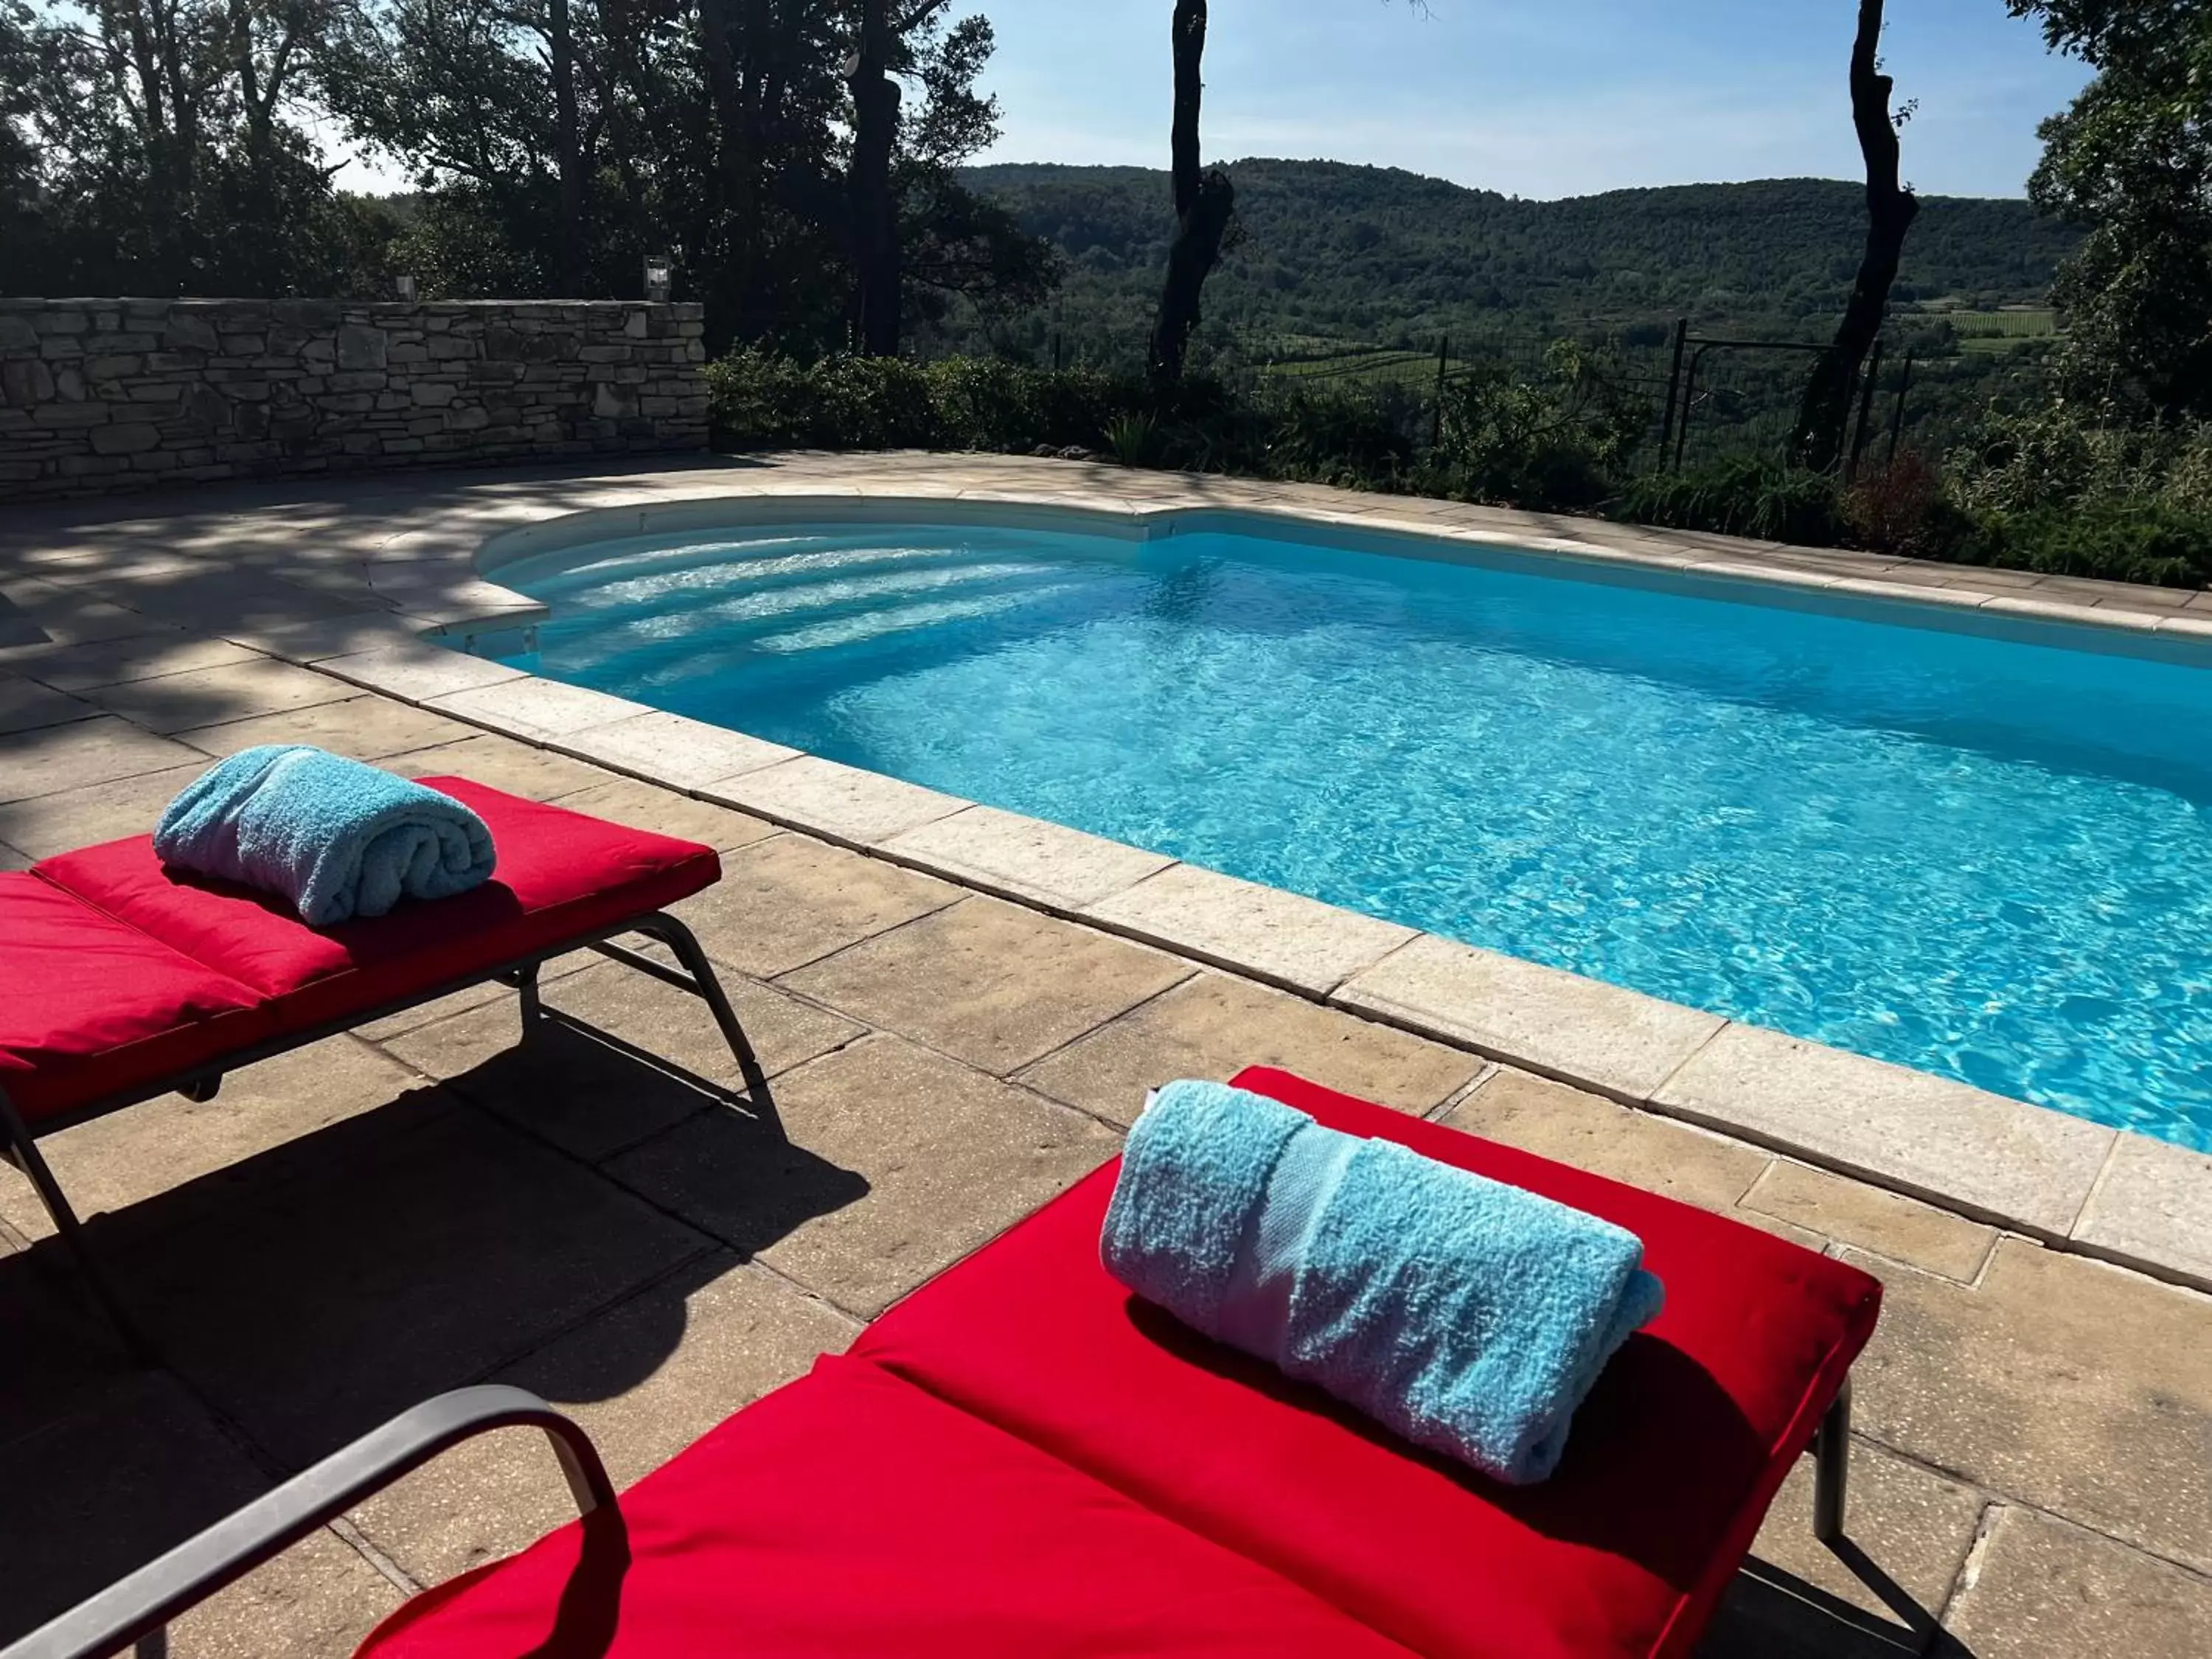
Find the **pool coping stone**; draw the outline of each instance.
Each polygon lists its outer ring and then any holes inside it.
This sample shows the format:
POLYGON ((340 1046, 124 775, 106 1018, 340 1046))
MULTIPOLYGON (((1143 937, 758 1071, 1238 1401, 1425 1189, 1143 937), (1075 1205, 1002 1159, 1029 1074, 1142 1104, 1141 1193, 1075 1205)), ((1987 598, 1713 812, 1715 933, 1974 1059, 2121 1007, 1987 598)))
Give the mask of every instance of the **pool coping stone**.
MULTIPOLYGON (((800 832, 1148 944, 1499 1060, 2171 1282, 2212 1292, 2212 1156, 1389 922, 1097 837, 462 654, 456 647, 543 618, 546 608, 498 586, 476 561, 497 546, 496 562, 604 537, 796 518, 810 501, 867 518, 917 506, 1068 512, 1149 532, 1158 520, 1229 514, 1672 573, 2146 635, 2212 640, 2212 617, 2030 599, 1960 586, 1983 572, 1899 562, 1897 580, 1873 580, 1838 556, 1837 574, 1747 557, 1758 544, 1707 553, 1617 546, 1393 514, 1153 493, 1120 501, 1078 491, 925 488, 901 479, 843 485, 714 483, 676 498, 629 483, 544 507, 508 501, 449 535, 399 538, 411 577, 385 582, 381 554, 368 565, 371 585, 397 604, 390 624, 419 641, 331 654, 320 647, 348 635, 336 623, 264 630, 241 641, 384 695, 800 832), (1080 886, 1057 887, 1039 874, 1055 846, 1077 850, 1093 872, 1080 886), (738 755, 725 775, 702 781, 697 756, 738 755), (424 568, 441 559, 465 565, 442 581, 424 568)), ((701 484, 698 474, 675 473, 677 489, 701 484)))

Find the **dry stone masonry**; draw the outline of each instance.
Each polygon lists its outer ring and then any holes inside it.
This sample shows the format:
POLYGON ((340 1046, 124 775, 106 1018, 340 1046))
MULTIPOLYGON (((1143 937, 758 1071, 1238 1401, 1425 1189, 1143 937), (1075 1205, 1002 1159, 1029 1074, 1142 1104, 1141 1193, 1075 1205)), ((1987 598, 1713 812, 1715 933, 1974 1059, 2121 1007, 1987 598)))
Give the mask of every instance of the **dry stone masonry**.
POLYGON ((295 300, 0 299, 0 500, 98 493, 150 484, 527 458, 703 450, 708 436, 702 307, 695 304, 596 301, 355 302, 295 300))

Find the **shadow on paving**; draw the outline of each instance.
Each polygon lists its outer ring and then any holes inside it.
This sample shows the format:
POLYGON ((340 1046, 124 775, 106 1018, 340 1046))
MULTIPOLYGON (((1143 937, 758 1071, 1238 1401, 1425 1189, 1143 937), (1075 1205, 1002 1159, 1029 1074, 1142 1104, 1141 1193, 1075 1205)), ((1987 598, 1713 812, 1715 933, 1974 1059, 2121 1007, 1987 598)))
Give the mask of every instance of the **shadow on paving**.
POLYGON ((1887 1622, 1754 1557, 1739 1571, 1723 1598, 1713 1625, 1696 1650, 1698 1659, 1904 1659, 1904 1656, 1926 1656, 1926 1659, 1973 1659, 1969 1650, 1936 1626, 1933 1612, 1917 1606, 1847 1537, 1834 1551, 1845 1565, 1894 1611, 1904 1625, 1887 1622))
POLYGON ((311 521, 318 514, 364 512, 381 506, 461 508, 497 500, 501 492, 526 486, 532 499, 568 513, 592 504, 592 497, 631 477, 771 468, 776 462, 769 457, 712 454, 599 458, 520 465, 507 462, 403 471, 368 471, 339 477, 222 482, 176 489, 15 504, 9 530, 16 539, 30 539, 36 532, 113 526, 132 538, 155 541, 173 526, 240 513, 277 512, 311 521))
MULTIPOLYGON (((88 1237, 164 1363, 135 1370, 89 1309, 65 1255, 53 1240, 0 1259, 0 1643, 14 1638, 407 1407, 447 1389, 484 1380, 619 1304, 623 1317, 598 1322, 587 1358, 541 1382, 568 1405, 620 1397, 653 1376, 685 1340, 688 1298, 738 1265, 731 1249, 618 1186, 591 1165, 441 1088, 426 1087, 86 1224, 88 1237)), ((785 1141, 772 1109, 701 1093, 690 1133, 727 1134, 732 1160, 766 1163, 780 1173, 750 1248, 861 1197, 866 1182, 785 1141)), ((668 1073, 635 1060, 625 1091, 604 1052, 592 1062, 591 1089, 614 1114, 629 1099, 665 1099, 668 1073)), ((558 1038, 486 1062, 467 1081, 482 1091, 501 1073, 544 1083, 558 1038)))

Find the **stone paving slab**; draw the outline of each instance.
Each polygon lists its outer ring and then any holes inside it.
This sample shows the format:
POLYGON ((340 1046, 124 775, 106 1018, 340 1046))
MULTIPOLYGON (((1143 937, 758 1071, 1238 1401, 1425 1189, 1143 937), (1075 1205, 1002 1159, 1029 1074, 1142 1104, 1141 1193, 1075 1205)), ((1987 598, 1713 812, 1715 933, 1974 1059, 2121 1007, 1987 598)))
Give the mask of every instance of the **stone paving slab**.
POLYGON ((738 775, 795 758, 799 751, 654 710, 562 734, 554 746, 582 759, 623 771, 647 773, 663 783, 686 789, 702 788, 738 775))
POLYGON ((726 854, 781 833, 778 827, 760 819, 625 777, 556 797, 561 805, 594 816, 607 817, 684 839, 696 841, 726 854))
POLYGON ((973 805, 878 842, 884 854, 912 862, 969 884, 1062 912, 1079 911, 1170 867, 1176 860, 1109 840, 987 806, 973 805))
POLYGON ((2072 1234, 2074 1243, 2090 1252, 2129 1266, 2149 1265, 2212 1291, 2212 1156, 2136 1136, 2120 1137, 2072 1234))
POLYGON ((673 908, 715 961, 760 979, 784 974, 886 930, 959 902, 964 891, 941 881, 810 839, 780 834, 726 856, 722 882, 673 908))
POLYGON ((416 643, 327 658, 314 665, 321 672, 388 696, 422 702, 523 678, 521 672, 495 662, 465 655, 438 645, 416 643))
MULTIPOLYGON (((842 1352, 860 1328, 857 1322, 771 1273, 718 1256, 697 1266, 696 1279, 654 1285, 498 1373, 496 1380, 523 1388, 558 1406, 585 1427, 617 1485, 626 1488, 752 1401, 803 1374, 823 1353, 842 1352)), ((574 1516, 574 1504, 544 1439, 534 1431, 513 1431, 472 1443, 362 1504, 351 1517, 366 1537, 418 1583, 432 1585, 524 1546, 574 1516)))
POLYGON ((1835 1160, 1838 1165, 1922 1195, 2062 1240, 2069 1237, 2118 1138, 2113 1131, 2081 1119, 2002 1099, 1960 1084, 1751 1026, 1729 1024, 1674 1071, 1651 1097, 1659 1109, 1835 1160))
POLYGON ((1853 1569, 1860 1564, 1819 1542, 1813 1534, 1813 1471, 1810 1460, 1801 1460, 1785 1482, 1753 1543, 1754 1555, 1764 1562, 1894 1628, 1903 1640, 1920 1617, 1931 1623, 1943 1607, 1972 1549, 1990 1499, 1978 1490, 1893 1454, 1863 1438, 1853 1445, 1847 1515, 1851 1547, 1888 1582, 1878 1588, 1853 1569), (1895 1605, 1892 1589, 1902 1594, 1903 1606, 1895 1605))
POLYGON ((1744 1207, 1963 1283, 1974 1283, 1988 1261, 1998 1237, 1997 1230, 1936 1207, 1786 1159, 1775 1159, 1741 1202, 1744 1207))
POLYGON ((1650 1099, 1720 1032, 1727 1021, 1602 982, 1425 934, 1334 989, 1334 1000, 1636 1103, 1650 1099))
MULTIPOLYGON (((529 1133, 580 1158, 599 1161, 653 1137, 686 1118, 726 1106, 744 1087, 734 1059, 703 1005, 694 997, 603 958, 544 986, 545 1005, 589 1029, 552 1022, 522 1042, 514 999, 501 994, 455 1016, 400 1032, 385 1042, 390 1055, 529 1133), (603 1035, 653 1057, 651 1064, 598 1039, 603 1035)), ((734 975, 724 985, 764 1071, 771 1079, 862 1036, 865 1024, 734 975)))
POLYGON ((516 736, 532 738, 559 738, 652 714, 641 704, 587 689, 532 677, 500 680, 491 684, 446 693, 429 699, 428 706, 516 736))
POLYGON ((965 808, 966 802, 909 783, 848 767, 813 756, 799 756, 717 781, 699 791, 708 799, 754 812, 781 823, 803 823, 811 831, 859 846, 884 842, 965 808))
POLYGON ((1190 976, 1188 963, 1106 935, 1070 927, 992 899, 975 896, 871 938, 781 976, 776 983, 820 1004, 851 1011, 873 1026, 902 1034, 984 1071, 1005 1076, 1044 1056, 1190 976))
MULTIPOLYGON (((80 1414, 56 1420, 41 1432, 0 1446, 0 1493, 5 1493, 8 1545, 0 1558, 0 1616, 10 1633, 20 1633, 106 1586, 114 1559, 147 1559, 173 1540, 214 1522, 267 1486, 267 1473, 173 1377, 154 1372, 141 1376, 80 1414), (113 1470, 106 1480, 87 1480, 88 1470, 113 1470)), ((339 1595, 318 1596, 319 1614, 303 1621, 312 1626, 359 1595, 368 1565, 356 1554, 349 1563, 318 1550, 280 1570, 283 1576, 337 1571, 339 1595)))
POLYGON ((33 578, 0 579, 0 661, 15 660, 46 651, 53 645, 81 645, 176 631, 173 623, 155 619, 138 611, 58 584, 33 578))
MULTIPOLYGON (((228 1172, 300 1139, 382 1105, 406 1090, 413 1081, 407 1070, 352 1036, 339 1036, 264 1062, 229 1079, 214 1100, 198 1103, 174 1093, 49 1136, 41 1144, 43 1152, 83 1218, 101 1217, 111 1249, 124 1236, 142 1237, 150 1225, 174 1226, 228 1203, 228 1172), (153 1206, 143 1200, 187 1188, 189 1201, 153 1206), (149 1159, 149 1146, 166 1145, 167 1155, 149 1159)), ((33 1241, 52 1236, 53 1224, 26 1176, 0 1163, 0 1215, 19 1237, 33 1241)))
MULTIPOLYGON (((319 1166, 303 1176, 259 1182, 251 1165, 234 1172, 240 1187, 220 1210, 107 1254, 121 1291, 172 1367, 229 1419, 252 1424, 256 1439, 286 1467, 299 1468, 462 1377, 480 1376, 710 1248, 704 1236, 487 1116, 451 1109, 434 1091, 421 1091, 322 1133, 319 1166)), ((106 1229, 89 1229, 97 1249, 106 1229)))
POLYGON ((228 755, 259 744, 278 743, 311 744, 362 760, 374 762, 441 744, 466 740, 477 735, 477 729, 380 696, 357 696, 176 732, 178 740, 211 755, 228 755))
POLYGON ((1202 971, 1034 1064, 1018 1079, 1042 1092, 1124 1128, 1133 1122, 1147 1091, 1182 1077, 1226 1079, 1249 1065, 1278 1066, 1329 1086, 1419 1115, 1432 1111, 1465 1087, 1484 1069, 1477 1058, 1230 975, 1202 971))
POLYGON ((180 633, 161 633, 119 640, 101 644, 59 647, 40 655, 22 657, 15 665, 18 672, 64 691, 81 692, 123 683, 234 665, 255 659, 258 653, 228 640, 180 633))
POLYGON ((857 1318, 868 1319, 1114 1156, 1119 1139, 1093 1120, 891 1036, 872 1036, 796 1070, 775 1088, 775 1118, 789 1151, 756 1135, 732 1135, 722 1118, 696 1119, 610 1165, 614 1176, 749 1256, 755 1256, 857 1318), (799 1148, 823 1170, 811 1175, 800 1164, 799 1148))
POLYGON ((210 757, 196 750, 180 748, 178 759, 164 769, 0 804, 0 834, 29 859, 41 859, 125 836, 149 833, 170 800, 210 763, 210 757))
POLYGON ((2184 1656, 2212 1653, 2212 1582, 2051 1516, 2008 1506, 1999 1512, 1972 1583, 1959 1595, 1950 1624, 1953 1633, 1977 1659, 2112 1659, 2112 1656, 2184 1656))
POLYGON ((198 751, 109 714, 94 719, 0 736, 0 805, 205 761, 198 751))
POLYGON ((2118 1269, 2008 1237, 2001 1242, 1981 1282, 1972 1288, 1841 1250, 1884 1279, 1887 1290, 1881 1326, 1858 1369, 1858 1425, 1885 1444, 2012 1499, 2058 1513, 2200 1573, 2212 1572, 2212 1367, 2204 1363, 2212 1306, 2195 1292, 2154 1285, 2118 1269))
POLYGON ((1213 963, 1316 995, 1324 994, 1416 937, 1413 929, 1337 908, 1305 897, 1179 863, 1082 910, 1085 918, 1213 963))
POLYGON ((410 777, 459 775, 532 799, 550 800, 615 781, 611 774, 557 753, 500 736, 481 733, 459 741, 388 757, 380 763, 410 777))
POLYGON ((11 677, 0 679, 0 735, 55 726, 95 717, 102 712, 98 705, 52 689, 35 681, 11 677))
POLYGON ((86 697, 148 731, 163 735, 345 699, 349 688, 328 677, 262 657, 247 660, 144 679, 134 679, 87 690, 86 697))

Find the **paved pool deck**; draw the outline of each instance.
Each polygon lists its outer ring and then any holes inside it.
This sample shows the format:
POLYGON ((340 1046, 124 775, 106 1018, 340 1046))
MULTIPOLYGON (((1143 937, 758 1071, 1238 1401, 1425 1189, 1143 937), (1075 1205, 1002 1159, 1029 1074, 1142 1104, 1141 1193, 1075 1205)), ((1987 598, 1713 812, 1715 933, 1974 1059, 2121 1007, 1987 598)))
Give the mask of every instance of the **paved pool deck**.
MULTIPOLYGON (((1889 1287, 1882 1327, 1860 1370, 1850 1551, 1833 1555, 1810 1540, 1808 1468, 1786 1489, 1706 1650, 1712 1654, 2178 1655, 2212 1650, 2212 1189, 2195 1155, 1714 1020, 1097 842, 422 647, 425 629, 495 635, 532 615, 471 564, 484 541, 576 513, 652 515, 730 495, 956 496, 1150 514, 1224 506, 1575 549, 1574 556, 1661 563, 1717 581, 1784 579, 2191 640, 2212 636, 2211 597, 1921 565, 1389 498, 992 457, 803 457, 620 474, 446 474, 13 510, 0 527, 0 868, 145 827, 210 757, 273 738, 314 741, 408 771, 447 771, 716 844, 728 877, 682 909, 726 975, 772 1077, 767 1100, 729 1097, 729 1065, 696 1003, 596 958, 564 963, 547 1000, 572 1017, 520 1048, 512 1002, 480 991, 240 1073, 206 1105, 173 1097, 50 1138, 46 1149, 161 1350, 157 1369, 129 1368, 84 1311, 27 1184, 0 1168, 0 1633, 4 1641, 407 1403, 472 1380, 518 1381, 576 1412, 625 1483, 851 1336, 863 1321, 1109 1157, 1149 1084, 1261 1061, 1668 1192, 1863 1264, 1889 1287)), ((562 1490, 538 1441, 513 1434, 442 1461, 228 1592, 173 1632, 173 1654, 341 1653, 405 1593, 523 1542, 560 1517, 562 1490)))

